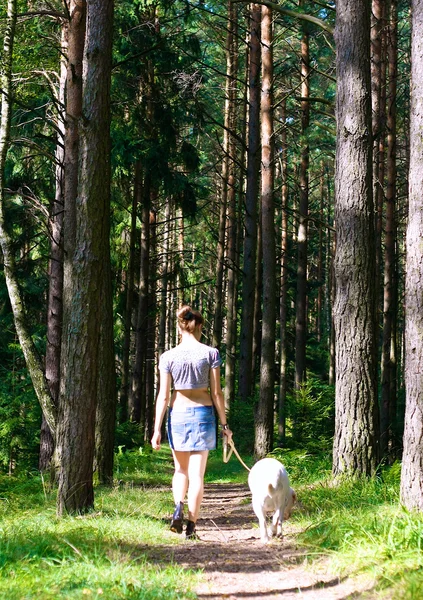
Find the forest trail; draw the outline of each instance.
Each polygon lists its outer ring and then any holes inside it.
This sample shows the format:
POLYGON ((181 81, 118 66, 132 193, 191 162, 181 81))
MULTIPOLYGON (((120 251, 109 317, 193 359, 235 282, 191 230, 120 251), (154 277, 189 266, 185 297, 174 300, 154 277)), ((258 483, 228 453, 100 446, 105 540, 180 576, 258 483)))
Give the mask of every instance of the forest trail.
POLYGON ((304 564, 304 551, 296 545, 295 532, 288 520, 283 527, 284 539, 275 539, 268 545, 263 545, 260 541, 258 522, 251 505, 251 494, 247 485, 237 484, 208 484, 206 488, 205 496, 200 519, 197 526, 198 533, 201 541, 194 544, 187 542, 177 550, 182 552, 177 561, 184 562, 187 566, 204 569, 205 581, 197 587, 196 591, 200 599, 205 600, 229 599, 258 600, 275 600, 280 598, 286 600, 303 598, 313 600, 339 600, 349 598, 359 598, 361 593, 370 587, 369 582, 358 584, 347 579, 343 581, 327 571, 312 569, 304 564))
MULTIPOLYGON (((380 596, 372 595, 373 581, 347 578, 341 579, 326 568, 324 560, 317 565, 309 566, 304 561, 305 553, 296 543, 295 527, 288 522, 283 525, 284 536, 282 540, 274 539, 268 546, 260 543, 258 524, 251 505, 251 495, 247 485, 239 484, 207 484, 197 530, 200 540, 195 542, 182 540, 179 546, 167 547, 166 560, 171 559, 187 569, 203 569, 204 577, 195 590, 200 600, 267 600, 290 599, 323 600, 372 599, 380 596)), ((162 561, 165 557, 162 548, 155 547, 162 561)))

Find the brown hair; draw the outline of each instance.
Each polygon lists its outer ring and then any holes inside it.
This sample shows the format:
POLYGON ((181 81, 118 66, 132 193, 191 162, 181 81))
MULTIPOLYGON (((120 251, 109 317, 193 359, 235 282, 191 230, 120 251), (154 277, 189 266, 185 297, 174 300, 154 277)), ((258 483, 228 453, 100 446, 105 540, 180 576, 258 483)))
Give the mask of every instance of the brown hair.
POLYGON ((179 326, 182 331, 186 331, 190 333, 193 333, 196 327, 203 324, 204 320, 200 312, 191 308, 190 306, 184 305, 176 313, 178 321, 179 326))

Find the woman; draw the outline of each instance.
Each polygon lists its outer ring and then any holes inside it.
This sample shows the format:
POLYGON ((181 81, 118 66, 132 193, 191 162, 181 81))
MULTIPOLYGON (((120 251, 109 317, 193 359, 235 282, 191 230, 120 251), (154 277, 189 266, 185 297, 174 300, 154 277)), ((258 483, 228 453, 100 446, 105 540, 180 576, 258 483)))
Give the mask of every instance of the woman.
POLYGON ((220 383, 220 370, 221 360, 218 350, 200 343, 203 321, 202 314, 188 306, 184 306, 177 311, 178 327, 181 338, 180 345, 162 354, 159 361, 160 385, 156 403, 156 412, 154 433, 151 441, 153 449, 160 449, 162 423, 170 399, 168 422, 168 436, 175 467, 172 484, 175 507, 170 528, 174 532, 183 533, 183 514, 185 497, 188 491, 188 519, 185 536, 189 539, 197 539, 195 527, 203 497, 204 485, 204 476, 209 450, 216 448, 216 425, 214 407, 218 414, 224 435, 231 439, 232 433, 227 426, 223 395, 220 383), (172 382, 174 391, 171 398, 170 393, 172 382))

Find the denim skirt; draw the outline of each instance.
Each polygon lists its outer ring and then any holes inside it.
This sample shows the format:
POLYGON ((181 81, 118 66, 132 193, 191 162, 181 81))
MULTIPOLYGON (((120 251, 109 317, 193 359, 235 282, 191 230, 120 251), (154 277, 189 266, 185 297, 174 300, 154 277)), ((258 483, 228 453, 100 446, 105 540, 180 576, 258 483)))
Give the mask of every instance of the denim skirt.
POLYGON ((197 407, 187 407, 183 409, 169 409, 168 418, 168 437, 170 446, 173 450, 180 451, 199 451, 212 450, 216 448, 216 420, 214 406, 199 406, 197 407))

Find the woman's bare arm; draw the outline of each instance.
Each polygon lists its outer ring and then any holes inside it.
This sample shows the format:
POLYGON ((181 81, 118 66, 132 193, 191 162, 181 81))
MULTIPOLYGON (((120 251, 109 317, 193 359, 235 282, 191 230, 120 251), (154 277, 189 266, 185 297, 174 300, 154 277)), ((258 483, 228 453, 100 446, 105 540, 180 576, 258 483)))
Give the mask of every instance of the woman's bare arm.
MULTIPOLYGON (((219 419, 222 425, 227 425, 227 421, 225 409, 224 399, 223 392, 221 388, 220 377, 220 367, 210 369, 210 390, 212 399, 215 407, 218 414, 219 419)), ((228 429, 224 429, 223 431, 225 435, 231 436, 232 432, 228 429)))
POLYGON ((154 431, 151 443, 153 448, 157 450, 160 449, 161 435, 161 429, 163 420, 170 398, 171 374, 160 370, 160 375, 159 392, 156 399, 156 407, 154 431))

